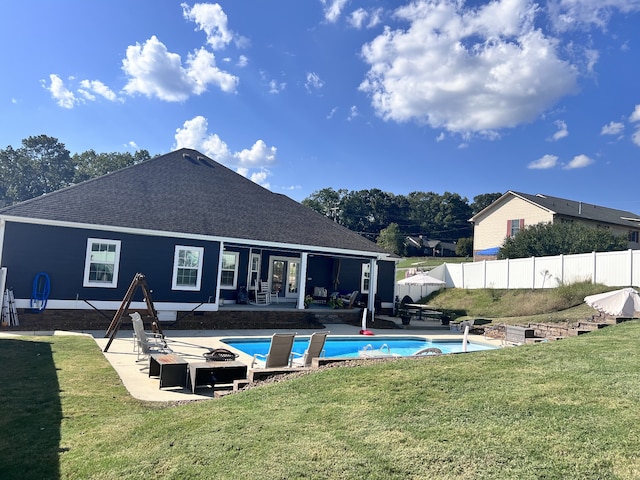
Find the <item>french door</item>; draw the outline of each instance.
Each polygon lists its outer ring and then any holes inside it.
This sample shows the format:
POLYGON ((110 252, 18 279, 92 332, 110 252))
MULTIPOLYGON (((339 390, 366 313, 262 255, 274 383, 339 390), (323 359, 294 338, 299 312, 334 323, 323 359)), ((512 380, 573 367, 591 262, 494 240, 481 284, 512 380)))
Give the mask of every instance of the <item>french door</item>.
POLYGON ((300 270, 300 259, 295 257, 291 257, 271 256, 270 261, 269 275, 270 281, 270 287, 272 292, 277 292, 278 297, 281 298, 296 300, 298 296, 298 290, 300 270))

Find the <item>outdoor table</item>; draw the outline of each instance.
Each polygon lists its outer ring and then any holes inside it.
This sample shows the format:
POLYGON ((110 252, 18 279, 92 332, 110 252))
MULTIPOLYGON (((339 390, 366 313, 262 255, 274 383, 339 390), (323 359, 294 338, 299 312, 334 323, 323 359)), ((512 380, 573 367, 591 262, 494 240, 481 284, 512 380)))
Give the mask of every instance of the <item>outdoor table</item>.
POLYGON ((247 367, 244 363, 237 361, 209 361, 205 362, 189 363, 189 376, 192 393, 195 393, 196 387, 204 385, 224 384, 231 383, 235 380, 247 378, 247 367))
POLYGON ((404 304, 409 309, 413 309, 418 311, 418 315, 420 320, 422 320, 423 315, 428 316, 442 316, 444 313, 433 309, 435 308, 429 305, 421 304, 404 304))
POLYGON ((175 386, 185 387, 186 383, 188 362, 176 354, 152 353, 149 357, 149 377, 154 376, 160 376, 160 381, 159 388, 175 386))

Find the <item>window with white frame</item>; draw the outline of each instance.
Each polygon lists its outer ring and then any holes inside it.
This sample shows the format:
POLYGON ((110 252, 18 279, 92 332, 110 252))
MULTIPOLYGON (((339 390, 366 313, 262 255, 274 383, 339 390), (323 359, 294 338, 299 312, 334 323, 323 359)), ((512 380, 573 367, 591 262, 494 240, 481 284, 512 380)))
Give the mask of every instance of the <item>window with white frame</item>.
POLYGON ((251 286, 256 285, 259 278, 260 266, 260 255, 255 253, 251 253, 250 274, 250 279, 249 285, 251 286))
POLYGON ((229 252, 225 251, 222 255, 221 280, 221 288, 228 289, 234 289, 237 287, 238 263, 239 256, 238 252, 229 252))
POLYGON ((369 292, 370 284, 370 263, 363 263, 362 265, 361 276, 361 293, 367 293, 369 292))
POLYGON ((117 288, 121 242, 118 240, 111 240, 92 238, 88 238, 87 243, 83 284, 86 287, 92 287, 117 288))
POLYGON ((172 290, 200 290, 201 282, 204 248, 200 247, 186 246, 175 246, 172 284, 172 290))

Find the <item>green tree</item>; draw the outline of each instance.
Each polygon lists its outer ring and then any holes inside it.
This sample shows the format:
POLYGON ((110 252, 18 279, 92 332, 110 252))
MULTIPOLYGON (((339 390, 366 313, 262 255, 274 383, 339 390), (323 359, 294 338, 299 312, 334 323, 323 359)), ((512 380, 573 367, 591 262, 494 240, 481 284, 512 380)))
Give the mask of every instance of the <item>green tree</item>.
POLYGON ((482 194, 478 195, 473 198, 473 202, 470 206, 472 215, 474 215, 478 213, 501 197, 503 194, 498 192, 496 193, 492 193, 482 194))
POLYGON ((22 146, 15 150, 10 146, 0 152, 0 196, 4 204, 9 204, 25 200, 49 193, 69 185, 73 179, 74 168, 69 151, 65 147, 58 139, 44 135, 38 135, 22 140, 22 146))
POLYGON ((468 257, 473 255, 473 237, 465 237, 459 239, 456 245, 456 255, 463 257, 468 257))
POLYGON ((308 197, 301 201, 302 204, 336 221, 340 215, 342 207, 342 198, 347 194, 347 190, 343 189, 335 190, 331 188, 326 188, 314 192, 308 197))
POLYGON ((433 192, 412 192, 407 196, 408 206, 408 214, 409 224, 408 229, 412 235, 422 234, 431 239, 444 240, 450 240, 470 236, 473 231, 468 221, 471 216, 471 209, 466 198, 462 197, 458 194, 447 192, 441 195, 433 192))
POLYGON ((391 223, 389 226, 381 230, 380 234, 377 240, 377 244, 384 248, 388 251, 400 256, 404 255, 404 236, 401 232, 397 223, 391 223))
POLYGON ((533 256, 548 256, 564 254, 576 254, 594 252, 627 250, 628 246, 626 237, 613 235, 608 230, 591 227, 581 222, 566 222, 564 223, 540 223, 525 228, 512 237, 508 237, 501 247, 498 258, 523 258, 533 256))
POLYGON ((346 194, 343 198, 341 203, 342 207, 339 216, 339 222, 348 228, 359 233, 375 242, 382 229, 394 222, 398 223, 406 214, 406 201, 401 197, 376 189, 369 190, 353 191, 346 194))
POLYGON ((92 149, 79 154, 74 154, 72 160, 75 166, 75 173, 73 179, 73 183, 77 183, 109 173, 133 165, 137 164, 149 159, 151 154, 146 150, 142 150, 136 151, 133 155, 127 152, 123 153, 114 152, 108 153, 97 153, 92 149))

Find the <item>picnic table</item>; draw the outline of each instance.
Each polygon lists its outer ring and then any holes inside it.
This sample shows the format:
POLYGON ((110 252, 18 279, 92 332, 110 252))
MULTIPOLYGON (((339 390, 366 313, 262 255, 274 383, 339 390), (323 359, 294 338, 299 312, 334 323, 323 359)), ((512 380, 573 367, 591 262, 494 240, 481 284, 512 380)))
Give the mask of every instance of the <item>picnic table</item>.
POLYGON ((421 321, 423 316, 430 317, 443 317, 444 313, 435 309, 435 307, 429 305, 423 304, 403 304, 406 309, 407 313, 412 315, 417 313, 421 321))

